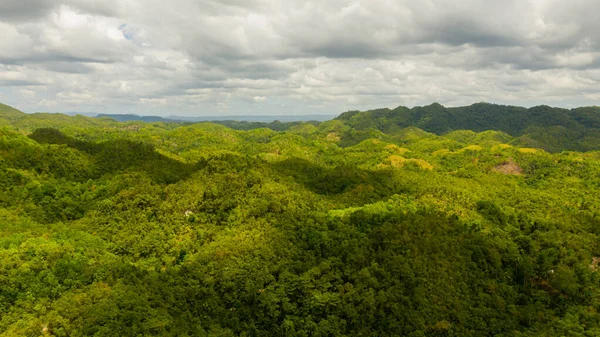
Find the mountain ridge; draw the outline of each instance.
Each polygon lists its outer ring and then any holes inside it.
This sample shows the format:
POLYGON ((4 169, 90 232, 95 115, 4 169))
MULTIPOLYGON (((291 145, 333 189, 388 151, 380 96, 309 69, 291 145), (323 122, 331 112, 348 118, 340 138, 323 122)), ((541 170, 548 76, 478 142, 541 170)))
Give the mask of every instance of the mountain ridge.
POLYGON ((477 103, 467 106, 447 108, 437 103, 426 106, 419 106, 411 108, 400 106, 393 109, 388 108, 362 111, 348 111, 335 118, 355 130, 362 131, 375 129, 387 134, 393 134, 400 129, 413 126, 438 135, 443 135, 456 130, 471 130, 477 132, 492 130, 505 132, 514 137, 530 138, 532 142, 548 151, 577 150, 586 151, 599 149, 600 139, 600 107, 595 106, 581 107, 569 109, 553 107, 542 105, 527 108, 515 106, 486 103, 477 103))
MULTIPOLYGON (((579 107, 570 109, 540 105, 529 108, 481 102, 466 106, 454 107, 447 107, 435 102, 426 106, 383 108, 363 111, 353 110, 345 112, 330 120, 314 120, 317 115, 306 115, 304 119, 298 120, 300 116, 216 116, 192 117, 170 116, 166 118, 158 116, 140 116, 132 114, 98 114, 95 119, 108 118, 120 122, 144 122, 187 123, 210 122, 239 130, 247 130, 267 128, 277 131, 285 131, 305 122, 314 125, 322 124, 341 123, 336 132, 341 139, 340 146, 350 146, 369 138, 377 137, 377 131, 393 138, 408 127, 415 127, 434 134, 442 135, 459 130, 469 130, 477 132, 490 131, 501 131, 519 139, 521 144, 533 147, 538 147, 551 152, 558 152, 567 150, 584 151, 600 150, 600 107, 596 106, 579 107)), ((6 119, 22 118, 25 114, 7 105, 0 105, 0 112, 4 111, 0 116, 6 119)), ((48 114, 40 113, 43 117, 48 114)))

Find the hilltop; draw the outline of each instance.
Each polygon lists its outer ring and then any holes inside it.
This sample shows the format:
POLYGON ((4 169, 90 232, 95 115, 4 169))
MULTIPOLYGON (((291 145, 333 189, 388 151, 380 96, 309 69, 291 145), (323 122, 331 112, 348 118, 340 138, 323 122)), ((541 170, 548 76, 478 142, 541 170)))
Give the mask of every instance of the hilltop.
POLYGON ((504 132, 519 139, 523 145, 539 147, 549 151, 575 150, 584 151, 600 149, 600 107, 584 107, 572 109, 555 108, 544 105, 530 108, 484 103, 479 103, 468 106, 447 108, 437 103, 428 106, 409 108, 402 106, 392 109, 380 109, 365 111, 347 111, 336 118, 356 130, 376 129, 389 135, 394 135, 398 130, 411 126, 420 128, 426 131, 441 135, 458 130, 471 130, 477 132, 491 130, 504 132))
POLYGON ((10 106, 0 103, 0 118, 7 118, 16 117, 24 115, 24 113, 10 106))

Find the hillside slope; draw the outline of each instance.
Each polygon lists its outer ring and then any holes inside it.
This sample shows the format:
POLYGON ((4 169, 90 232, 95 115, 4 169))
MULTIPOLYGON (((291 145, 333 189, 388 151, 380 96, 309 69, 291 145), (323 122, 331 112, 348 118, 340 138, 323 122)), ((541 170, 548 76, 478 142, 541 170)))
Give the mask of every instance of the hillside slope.
POLYGON ((427 106, 410 108, 401 106, 394 109, 380 109, 361 112, 351 111, 342 114, 336 118, 342 121, 352 128, 358 130, 373 128, 388 134, 393 134, 399 129, 412 126, 441 135, 456 130, 471 130, 477 132, 489 130, 502 131, 516 137, 520 137, 523 144, 540 147, 550 151, 575 150, 586 151, 600 149, 600 107, 587 107, 572 109, 553 108, 548 106, 540 106, 529 108, 483 103, 479 103, 463 107, 447 108, 439 104, 435 103, 427 106))
POLYGON ((11 116, 19 115, 24 114, 24 113, 10 106, 0 103, 0 115, 4 117, 11 116))

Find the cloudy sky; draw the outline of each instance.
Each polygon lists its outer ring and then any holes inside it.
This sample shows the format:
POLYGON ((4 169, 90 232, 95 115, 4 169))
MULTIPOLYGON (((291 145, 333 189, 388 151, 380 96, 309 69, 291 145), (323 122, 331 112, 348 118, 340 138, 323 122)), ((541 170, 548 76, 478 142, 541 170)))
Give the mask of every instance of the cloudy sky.
POLYGON ((600 18, 597 0, 365 0, 361 1, 229 0, 0 0, 0 101, 28 112, 41 111, 131 113, 152 115, 335 114, 352 109, 423 105, 436 101, 448 106, 464 105, 482 101, 528 106, 543 104, 558 106, 600 105, 600 18))

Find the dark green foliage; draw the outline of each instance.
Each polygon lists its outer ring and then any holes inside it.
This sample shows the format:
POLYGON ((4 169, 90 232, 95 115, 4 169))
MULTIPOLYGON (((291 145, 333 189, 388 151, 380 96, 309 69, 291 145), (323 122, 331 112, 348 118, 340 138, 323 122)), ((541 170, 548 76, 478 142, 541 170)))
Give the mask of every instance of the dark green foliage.
POLYGON ((477 210, 484 218, 501 227, 504 227, 508 222, 508 218, 500 208, 499 206, 492 202, 484 200, 477 201, 477 210))
POLYGON ((150 176, 161 182, 171 183, 185 178, 198 168, 204 164, 199 162, 197 165, 185 164, 167 157, 156 152, 153 145, 141 142, 126 140, 111 140, 97 144, 73 139, 64 135, 59 131, 55 129, 36 129, 29 137, 43 144, 64 144, 70 147, 86 153, 93 157, 95 166, 92 174, 89 178, 98 177, 108 173, 113 173, 124 170, 140 170, 145 172, 150 176))
POLYGON ((360 204, 378 201, 400 191, 392 176, 389 171, 371 171, 363 170, 351 165, 343 165, 330 168, 321 167, 305 160, 294 158, 274 164, 275 170, 286 176, 293 177, 295 181, 302 184, 307 188, 318 194, 327 195, 351 195, 351 198, 360 204))
POLYGON ((224 125, 231 128, 238 130, 250 130, 263 128, 267 128, 276 131, 285 131, 295 126, 307 123, 313 125, 317 125, 319 122, 286 122, 274 121, 269 123, 263 122, 232 121, 215 121, 212 123, 224 125))
POLYGON ((532 138, 534 142, 528 144, 551 151, 574 150, 586 151, 599 149, 600 138, 598 132, 600 125, 600 108, 596 107, 579 108, 570 110, 545 106, 538 106, 528 109, 519 107, 480 103, 469 106, 452 108, 446 108, 436 103, 428 106, 411 108, 399 107, 393 110, 383 109, 362 112, 352 111, 340 115, 337 119, 342 120, 350 126, 359 130, 370 128, 375 128, 389 134, 393 134, 396 130, 411 126, 416 126, 426 131, 438 134, 443 134, 455 130, 470 130, 478 132, 489 130, 503 131, 513 136, 527 136, 532 138), (595 141, 595 145, 591 144, 591 138, 595 141), (585 139, 585 144, 580 143, 585 139))

